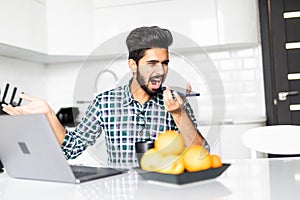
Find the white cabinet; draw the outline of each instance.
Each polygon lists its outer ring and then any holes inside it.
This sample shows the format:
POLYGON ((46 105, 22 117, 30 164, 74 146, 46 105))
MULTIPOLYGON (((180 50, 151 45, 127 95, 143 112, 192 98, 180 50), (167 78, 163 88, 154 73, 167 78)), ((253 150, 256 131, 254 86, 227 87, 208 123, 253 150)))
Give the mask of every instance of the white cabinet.
POLYGON ((87 55, 93 48, 93 13, 92 0, 52 0, 48 1, 44 0, 7 0, 3 1, 0 1, 0 25, 1 29, 0 34, 0 43, 22 48, 40 53, 55 55, 87 55))
MULTIPOLYGON (((100 0, 27 0, 9 0, 4 1, 0 1, 0 52, 2 53, 1 43, 30 50, 37 52, 38 60, 44 60, 44 63, 52 62, 50 56, 50 61, 47 56, 60 55, 69 55, 78 60, 79 55, 88 55, 101 44, 115 36, 141 26, 157 25, 183 35, 192 40, 200 46, 217 50, 221 47, 223 50, 233 44, 240 48, 246 45, 252 44, 256 45, 258 41, 257 3, 256 0, 215 0, 211 1, 203 0, 145 0, 141 1, 133 0, 128 0, 120 2, 116 1, 100 0)), ((113 49, 120 48, 117 44, 113 49)), ((66 61, 71 61, 68 57, 66 61)), ((4 49, 6 45, 2 45, 4 49)), ((24 55, 24 51, 20 54, 24 55)), ((109 54, 113 52, 105 52, 109 54)))
POLYGON ((0 1, 0 25, 1 29, 0 34, 0 42, 3 43, 8 44, 19 47, 41 52, 47 52, 47 37, 46 30, 47 32, 46 21, 46 10, 45 3, 40 0, 7 0, 5 1, 0 1))
POLYGON ((217 8, 219 40, 219 44, 242 44, 249 43, 258 44, 258 17, 257 0, 217 0, 217 8))
POLYGON ((258 37, 257 8, 257 4, 256 0, 218 0, 214 1, 200 0, 185 0, 157 1, 150 3, 146 1, 142 4, 123 4, 106 6, 100 7, 102 1, 98 0, 94 0, 94 16, 95 38, 95 43, 99 45, 117 34, 132 30, 132 29, 140 26, 155 25, 161 26, 182 34, 193 40, 201 46, 210 46, 232 44, 257 44, 258 37))
POLYGON ((164 1, 140 4, 125 5, 103 8, 94 6, 94 17, 95 39, 95 43, 99 45, 117 34, 129 31, 136 27, 154 25, 160 26, 182 34, 192 39, 200 45, 216 45, 218 42, 217 15, 215 1, 199 0, 175 0, 171 1, 164 1))
POLYGON ((88 55, 93 48, 93 11, 92 0, 48 0, 46 5, 47 7, 47 22, 48 44, 48 54, 53 55, 88 55))

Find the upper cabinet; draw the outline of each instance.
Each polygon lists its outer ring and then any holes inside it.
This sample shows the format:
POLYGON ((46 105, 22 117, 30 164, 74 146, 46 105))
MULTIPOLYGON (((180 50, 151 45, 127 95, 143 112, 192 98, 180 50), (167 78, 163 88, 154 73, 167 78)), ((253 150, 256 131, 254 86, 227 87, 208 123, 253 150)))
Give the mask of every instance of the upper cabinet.
POLYGON ((92 50, 94 46, 93 43, 93 11, 92 0, 47 0, 47 23, 48 45, 48 54, 53 55, 88 55, 92 50))
POLYGON ((74 1, 70 0, 8 0, 4 1, 0 1, 0 25, 1 29, 0 34, 0 44, 6 44, 0 47, 0 49, 9 48, 9 52, 14 53, 13 47, 18 47, 16 54, 20 55, 29 56, 30 54, 30 59, 35 51, 39 57, 46 55, 86 55, 90 53, 94 46, 93 43, 93 13, 92 0, 78 0, 74 1), (30 50, 29 54, 25 51, 30 50))
POLYGON ((45 2, 41 0, 7 0, 5 1, 0 1, 0 25, 1 29, 0 34, 0 43, 3 43, 19 47, 41 52, 47 52, 47 36, 46 13, 46 9, 45 2))
MULTIPOLYGON (((9 0, 0 2, 0 54, 5 56, 5 49, 10 46, 21 48, 22 52, 18 51, 17 54, 28 56, 26 50, 30 50, 30 58, 34 58, 34 52, 42 53, 39 60, 52 60, 44 57, 67 55, 71 56, 88 55, 100 45, 117 35, 121 33, 127 32, 137 27, 142 26, 156 25, 170 29, 170 30, 190 39, 200 46, 211 47, 215 50, 221 45, 223 49, 234 44, 240 47, 244 45, 254 44, 258 44, 257 0, 153 0, 74 0, 9 0)), ((12 47, 9 52, 13 55, 16 51, 12 47)), ((182 42, 182 46, 189 44, 182 42)))
POLYGON ((259 36, 258 22, 258 13, 257 0, 217 0, 217 12, 218 30, 219 44, 257 44, 259 36))
POLYGON ((118 33, 129 31, 138 26, 151 25, 157 25, 168 28, 173 31, 177 32, 191 39, 201 46, 207 46, 239 44, 257 44, 258 36, 257 9, 257 4, 256 0, 209 0, 167 0, 155 1, 145 0, 138 3, 133 0, 128 0, 122 3, 111 3, 110 5, 108 0, 94 0, 94 19, 95 41, 98 45, 114 36, 118 33))
POLYGON ((215 1, 199 0, 166 0, 150 2, 151 1, 142 1, 141 3, 127 4, 123 5, 123 4, 106 7, 100 7, 102 0, 94 0, 94 19, 95 41, 98 45, 119 33, 126 32, 140 26, 157 25, 179 33, 188 37, 197 43, 204 46, 209 45, 214 45, 218 44, 218 30, 216 4, 215 1))

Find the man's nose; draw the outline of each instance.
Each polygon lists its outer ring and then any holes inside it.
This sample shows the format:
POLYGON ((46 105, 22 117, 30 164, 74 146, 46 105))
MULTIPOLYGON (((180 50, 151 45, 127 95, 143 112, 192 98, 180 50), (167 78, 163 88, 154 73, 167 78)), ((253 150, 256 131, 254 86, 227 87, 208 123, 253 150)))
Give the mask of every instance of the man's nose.
POLYGON ((156 67, 157 72, 162 73, 166 72, 165 71, 164 65, 162 63, 158 63, 157 62, 156 67))

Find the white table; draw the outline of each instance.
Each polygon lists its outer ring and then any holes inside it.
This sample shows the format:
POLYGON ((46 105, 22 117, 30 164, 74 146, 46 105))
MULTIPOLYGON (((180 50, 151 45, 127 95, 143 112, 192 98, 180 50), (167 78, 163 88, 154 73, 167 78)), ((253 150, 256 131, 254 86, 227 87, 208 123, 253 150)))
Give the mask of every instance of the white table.
POLYGON ((84 183, 79 185, 60 183, 15 179, 8 177, 6 173, 0 174, 0 200, 12 200, 22 199, 35 200, 47 199, 56 200, 63 199, 81 200, 100 199, 135 199, 139 200, 150 199, 179 200, 198 199, 219 199, 250 200, 287 199, 291 200, 296 199, 300 199, 300 158, 288 158, 286 159, 270 159, 238 160, 233 162, 231 166, 219 177, 215 179, 183 185, 164 184, 146 181, 141 178, 135 171, 131 171, 127 174, 119 175, 107 178, 84 183))
POLYGON ((261 157, 266 157, 268 156, 263 154, 278 154, 287 155, 296 154, 300 154, 300 147, 299 143, 300 137, 300 126, 296 125, 275 125, 271 126, 267 126, 254 128, 246 131, 243 136, 242 140, 244 145, 248 147, 251 151, 252 157, 260 157, 255 154, 261 155, 261 157))

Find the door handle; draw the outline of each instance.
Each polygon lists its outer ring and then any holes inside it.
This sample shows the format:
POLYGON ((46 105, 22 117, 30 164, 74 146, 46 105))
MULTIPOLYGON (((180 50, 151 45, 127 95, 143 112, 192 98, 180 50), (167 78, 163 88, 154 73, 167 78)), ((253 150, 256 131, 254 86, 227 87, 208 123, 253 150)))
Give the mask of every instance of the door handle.
POLYGON ((299 91, 290 91, 286 92, 279 92, 278 95, 278 99, 281 101, 285 101, 287 98, 287 96, 296 95, 300 94, 299 93, 299 91))

